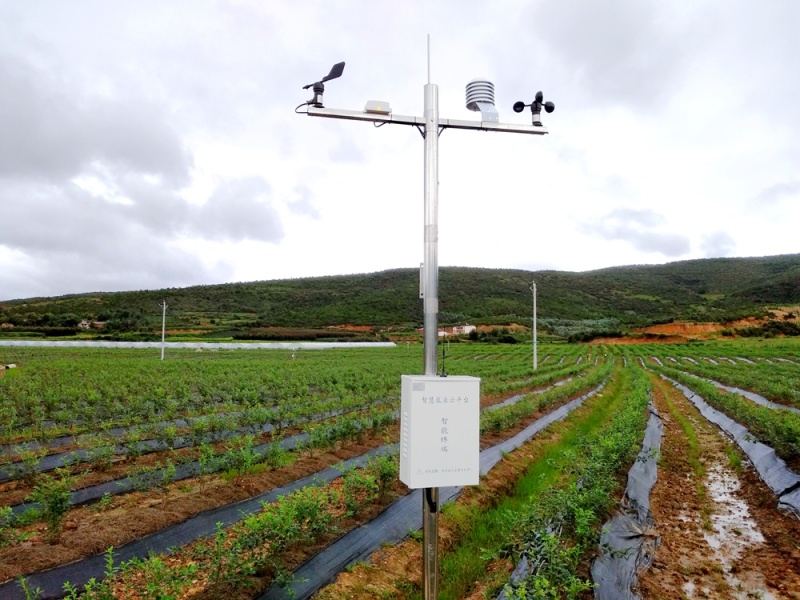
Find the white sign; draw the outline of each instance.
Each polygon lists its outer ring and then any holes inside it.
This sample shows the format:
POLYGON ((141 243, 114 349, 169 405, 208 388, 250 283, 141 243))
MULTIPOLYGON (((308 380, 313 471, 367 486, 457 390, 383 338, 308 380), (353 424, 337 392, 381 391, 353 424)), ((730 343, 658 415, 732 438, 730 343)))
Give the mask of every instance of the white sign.
POLYGON ((468 376, 454 376, 402 375, 401 404, 400 480, 412 489, 419 488, 474 485, 479 484, 480 378, 468 376))

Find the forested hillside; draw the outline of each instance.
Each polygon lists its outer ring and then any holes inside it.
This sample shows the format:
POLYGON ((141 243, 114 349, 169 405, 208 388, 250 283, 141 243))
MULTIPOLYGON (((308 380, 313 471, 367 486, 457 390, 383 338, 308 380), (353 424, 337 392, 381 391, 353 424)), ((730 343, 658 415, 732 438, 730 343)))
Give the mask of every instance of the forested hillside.
MULTIPOLYGON (((678 319, 724 322, 743 315, 758 314, 765 306, 800 303, 800 254, 771 257, 707 259, 652 265, 615 267, 587 272, 538 271, 445 267, 440 269, 440 323, 531 323, 532 303, 531 282, 536 280, 538 295, 538 315, 546 326, 548 320, 606 320, 625 328, 678 319)), ((223 332, 234 332, 266 327, 317 328, 346 324, 374 327, 412 328, 421 325, 422 311, 419 295, 419 272, 415 269, 396 269, 377 273, 200 286, 186 288, 112 293, 93 293, 52 298, 13 300, 0 303, 0 320, 5 332, 47 330, 52 335, 76 330, 80 322, 105 322, 104 331, 151 331, 161 323, 161 301, 168 302, 168 327, 223 332)))

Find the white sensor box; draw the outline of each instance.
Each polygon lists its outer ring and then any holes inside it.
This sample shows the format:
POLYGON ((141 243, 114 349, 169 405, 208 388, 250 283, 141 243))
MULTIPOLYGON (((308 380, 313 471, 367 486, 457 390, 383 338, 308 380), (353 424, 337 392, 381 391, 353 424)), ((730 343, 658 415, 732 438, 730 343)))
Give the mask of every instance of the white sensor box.
POLYGON ((371 100, 366 103, 364 110, 365 113, 371 113, 375 114, 388 115, 392 113, 391 108, 389 102, 375 100, 371 100))
POLYGON ((479 459, 480 413, 480 378, 468 376, 401 375, 401 386, 400 480, 412 489, 419 488, 478 485, 480 473, 479 459))

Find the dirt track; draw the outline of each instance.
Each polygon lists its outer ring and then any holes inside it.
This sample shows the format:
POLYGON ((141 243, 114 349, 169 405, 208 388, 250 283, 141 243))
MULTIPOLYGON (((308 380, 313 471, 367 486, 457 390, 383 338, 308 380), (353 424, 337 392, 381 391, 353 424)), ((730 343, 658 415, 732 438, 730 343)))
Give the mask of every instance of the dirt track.
POLYGON ((654 400, 664 422, 664 434, 657 483, 651 494, 651 506, 661 543, 651 569, 640 576, 641 594, 646 599, 708 598, 721 600, 759 598, 800 599, 800 521, 776 511, 776 498, 761 481, 751 466, 741 459, 742 455, 714 426, 710 425, 682 395, 670 385, 654 377, 654 400))

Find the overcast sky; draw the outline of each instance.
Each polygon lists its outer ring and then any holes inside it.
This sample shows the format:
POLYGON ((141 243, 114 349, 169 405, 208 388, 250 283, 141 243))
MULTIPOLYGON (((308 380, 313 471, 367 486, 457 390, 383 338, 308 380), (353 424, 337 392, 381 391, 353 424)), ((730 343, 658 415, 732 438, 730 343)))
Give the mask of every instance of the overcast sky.
POLYGON ((530 123, 530 113, 515 114, 510 107, 542 90, 557 110, 543 116, 548 136, 445 130, 439 138, 439 265, 581 271, 626 264, 653 264, 693 258, 800 253, 800 2, 608 0, 486 1, 178 0, 81 1, 0 0, 0 299, 369 272, 419 265, 423 257, 423 140, 416 128, 303 117, 293 110, 312 96, 301 87, 325 76, 334 62, 347 61, 343 76, 326 84, 325 107, 361 110, 369 99, 389 101, 395 114, 422 116, 429 33, 431 82, 439 85, 440 118, 480 119, 464 106, 465 84, 478 76, 492 80, 501 122, 530 123))

